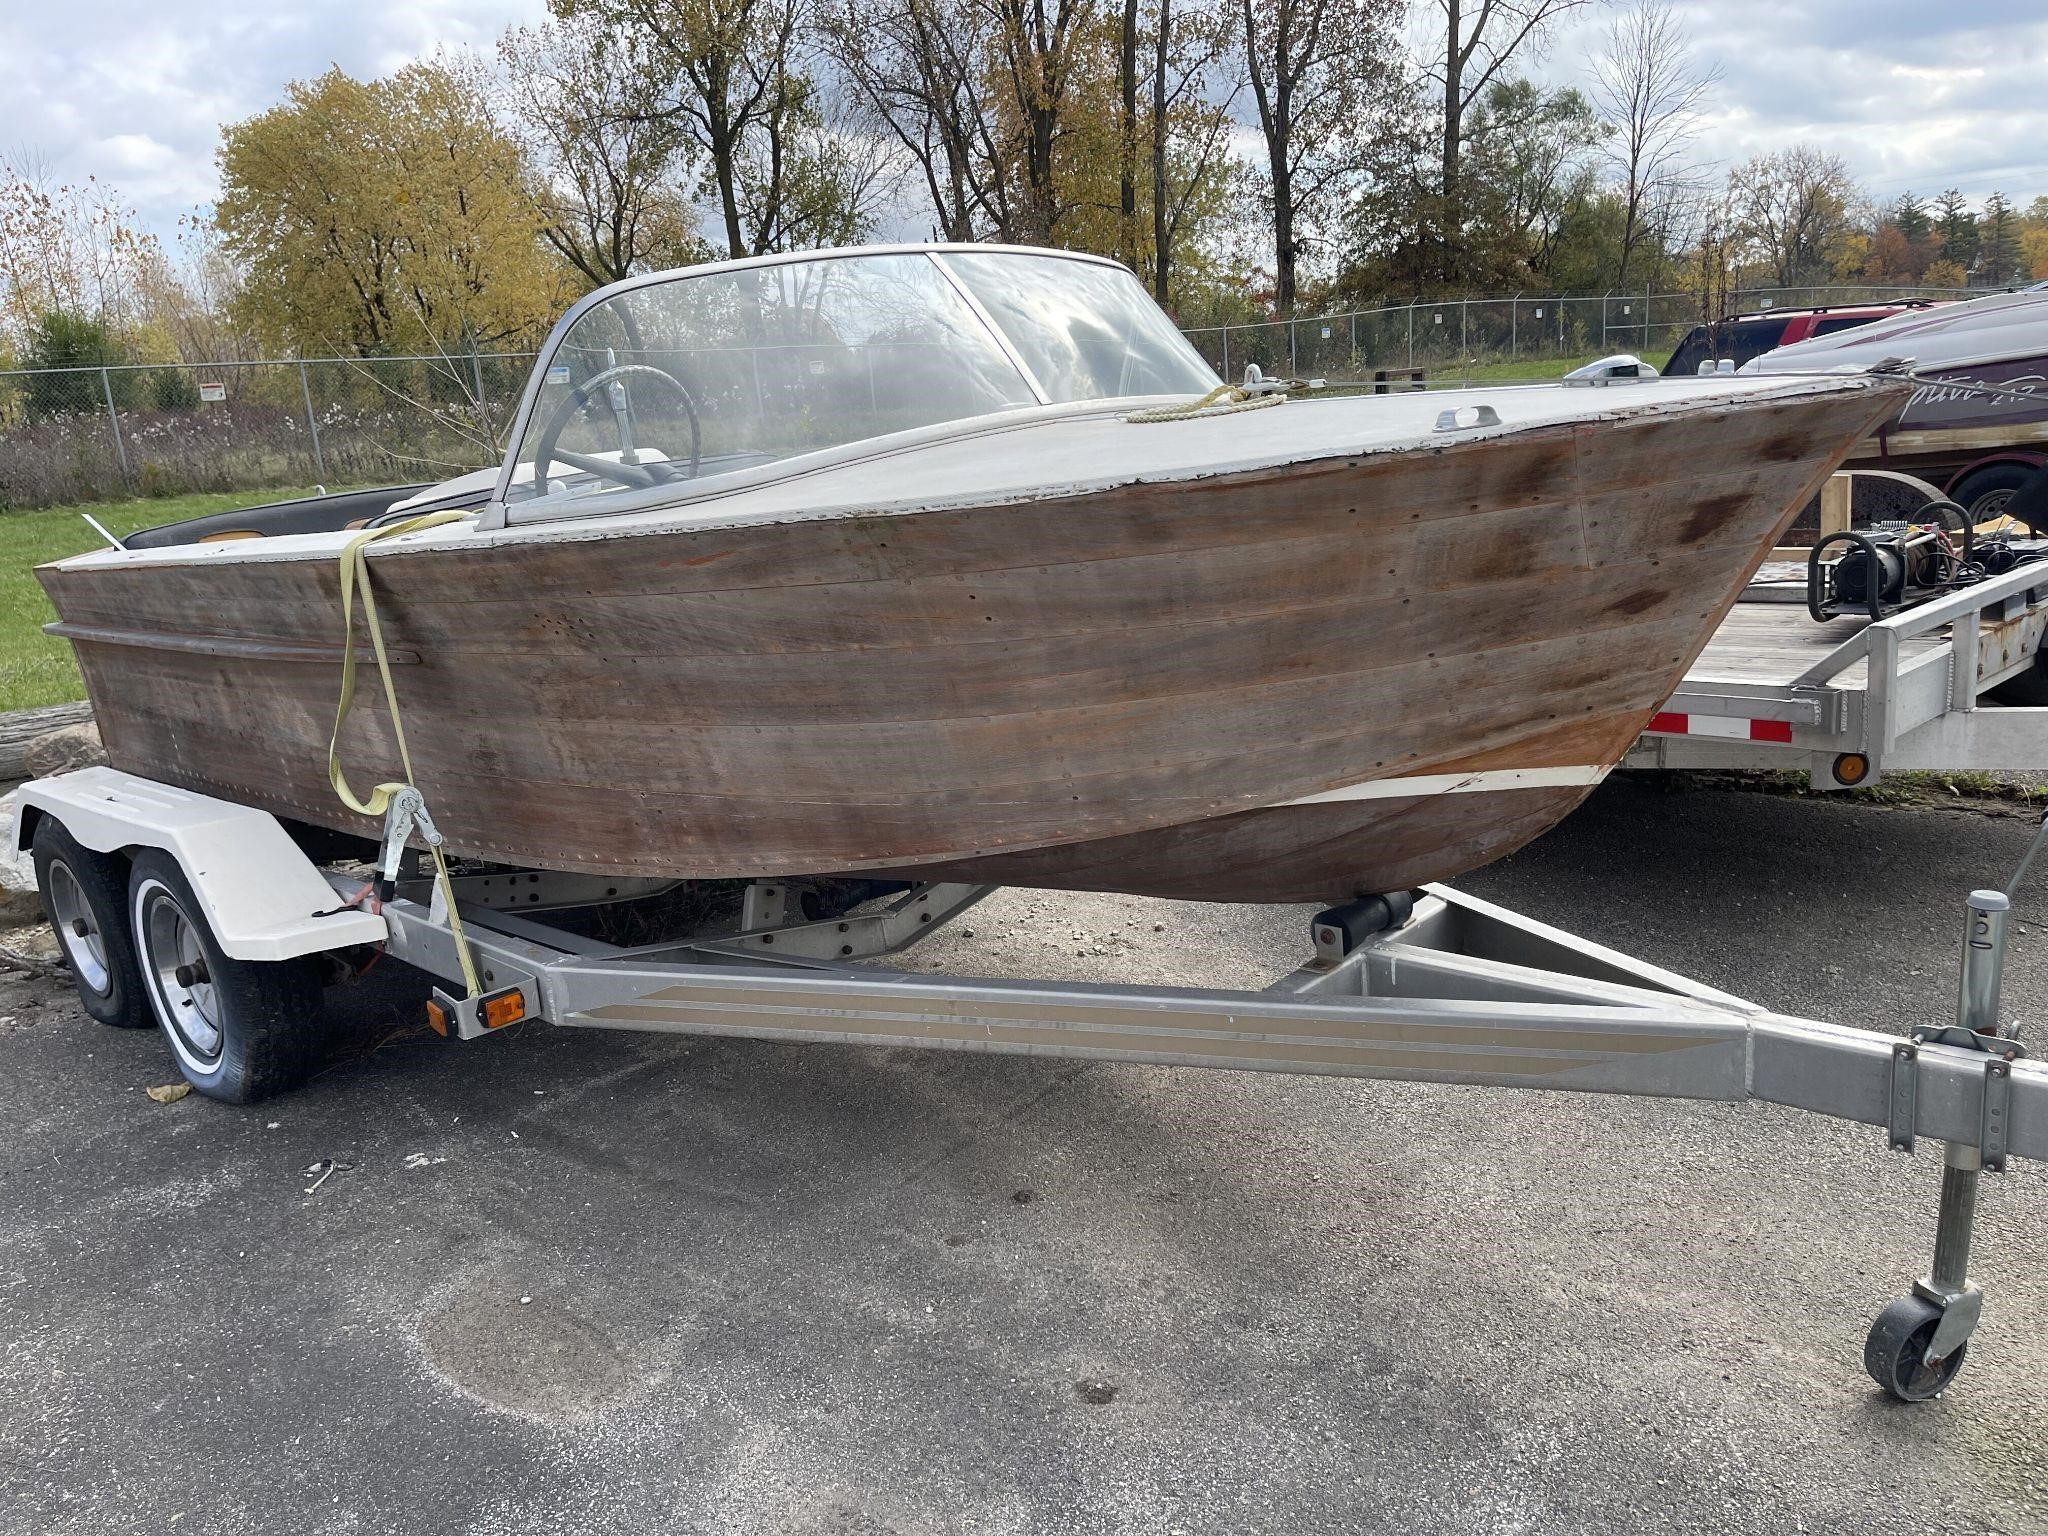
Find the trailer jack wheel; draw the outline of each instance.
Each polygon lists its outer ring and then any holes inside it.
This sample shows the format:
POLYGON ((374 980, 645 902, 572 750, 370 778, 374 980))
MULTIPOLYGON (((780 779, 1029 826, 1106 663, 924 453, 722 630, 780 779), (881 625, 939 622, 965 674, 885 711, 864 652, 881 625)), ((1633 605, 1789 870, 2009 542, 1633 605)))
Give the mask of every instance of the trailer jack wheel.
POLYGON ((1966 1361, 1967 1343, 1959 1341, 1942 1356, 1928 1359, 1947 1309, 1915 1293, 1893 1301, 1878 1315, 1865 1342, 1864 1361, 1868 1373, 1887 1393, 1903 1401, 1926 1401, 1939 1395, 1952 1382, 1966 1361))
POLYGON ((228 1102, 247 1104, 298 1085, 316 1065, 321 1037, 321 969, 314 955, 265 963, 226 956, 207 922, 203 907, 174 858, 150 849, 136 857, 129 885, 128 910, 145 993, 185 1076, 199 1093, 228 1102))

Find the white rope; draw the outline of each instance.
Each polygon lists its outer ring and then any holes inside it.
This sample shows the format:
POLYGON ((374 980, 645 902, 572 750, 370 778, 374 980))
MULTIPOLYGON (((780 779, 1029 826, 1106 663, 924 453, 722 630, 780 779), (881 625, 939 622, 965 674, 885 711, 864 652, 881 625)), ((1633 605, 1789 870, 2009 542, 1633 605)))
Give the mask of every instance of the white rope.
POLYGON ((1261 409, 1285 403, 1289 396, 1283 393, 1252 394, 1241 386, 1221 384, 1196 400, 1173 406, 1149 408, 1126 415, 1123 420, 1134 425, 1213 417, 1261 409))

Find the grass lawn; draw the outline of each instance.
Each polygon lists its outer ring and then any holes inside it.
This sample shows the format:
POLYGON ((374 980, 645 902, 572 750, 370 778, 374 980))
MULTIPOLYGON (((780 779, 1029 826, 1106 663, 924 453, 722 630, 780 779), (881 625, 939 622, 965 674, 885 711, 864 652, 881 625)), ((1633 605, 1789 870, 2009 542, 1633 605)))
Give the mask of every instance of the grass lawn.
POLYGON ((0 513, 0 712, 83 699, 84 691, 69 642, 43 634, 40 627, 56 617, 32 571, 36 565, 102 546, 102 541, 79 514, 88 511, 116 535, 196 516, 312 494, 311 487, 243 493, 206 494, 0 513))
MULTIPOLYGON (((1532 382, 1555 381, 1571 370, 1610 354, 1591 353, 1575 357, 1537 357, 1464 365, 1451 363, 1427 370, 1431 383, 1528 381, 1532 382)), ((1650 366, 1661 368, 1669 356, 1669 349, 1635 353, 1650 366)), ((1624 346, 1617 346, 1616 352, 1632 350, 1624 346)))

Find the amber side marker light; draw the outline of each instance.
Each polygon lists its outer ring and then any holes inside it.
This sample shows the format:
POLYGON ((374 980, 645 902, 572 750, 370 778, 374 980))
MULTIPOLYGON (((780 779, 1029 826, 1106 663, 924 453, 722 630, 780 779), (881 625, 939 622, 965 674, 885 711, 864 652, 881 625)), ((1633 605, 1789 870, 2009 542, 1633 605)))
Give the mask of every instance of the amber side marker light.
POLYGON ((437 1034, 445 1038, 449 1032, 449 1019, 446 1011, 439 1002, 431 999, 426 1003, 426 1022, 437 1034))
POLYGON ((485 1029, 494 1030, 516 1022, 525 1017, 525 1001, 521 989, 515 986, 484 997, 479 1001, 479 1018, 485 1029))
POLYGON ((1832 770, 1837 782, 1848 787, 1860 784, 1869 774, 1871 765, 1867 756, 1860 753, 1842 753, 1834 759, 1832 770))

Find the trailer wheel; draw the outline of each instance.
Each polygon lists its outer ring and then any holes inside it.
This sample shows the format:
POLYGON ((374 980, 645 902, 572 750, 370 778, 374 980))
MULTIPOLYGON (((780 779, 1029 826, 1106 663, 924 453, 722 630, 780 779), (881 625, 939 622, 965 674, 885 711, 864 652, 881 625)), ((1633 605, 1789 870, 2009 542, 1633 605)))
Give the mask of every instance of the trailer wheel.
POLYGON ((127 869, 120 856, 84 849, 59 821, 46 813, 38 822, 30 847, 43 908, 55 932, 85 1012, 100 1023, 119 1028, 148 1028, 154 1021, 146 1001, 126 917, 127 869))
POLYGON ((1951 498, 1966 510, 1973 524, 1989 521, 2001 515, 2014 494, 2038 473, 2032 466, 2013 463, 1992 464, 1968 474, 1955 487, 1951 498))
POLYGON ((188 881, 174 859, 158 850, 146 850, 135 858, 128 891, 128 909, 144 990, 187 1080, 202 1094, 231 1103, 250 1103, 300 1084, 315 1064, 320 1036, 321 981, 317 957, 305 956, 277 962, 240 961, 224 954, 188 881))
POLYGON ((1938 1396, 1953 1380, 1965 1362, 1968 1345, 1960 1344, 1946 1357, 1929 1365, 1924 1356, 1942 1316, 1940 1308, 1917 1295, 1909 1295, 1890 1302, 1873 1324, 1866 1341, 1864 1360, 1867 1371, 1887 1393, 1903 1401, 1925 1401, 1938 1396))

